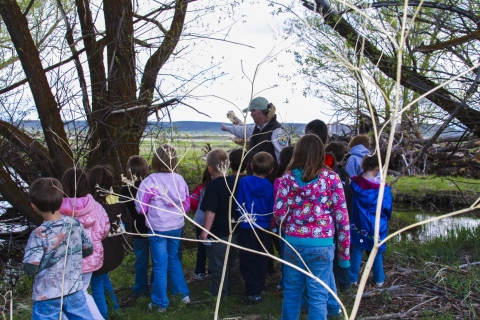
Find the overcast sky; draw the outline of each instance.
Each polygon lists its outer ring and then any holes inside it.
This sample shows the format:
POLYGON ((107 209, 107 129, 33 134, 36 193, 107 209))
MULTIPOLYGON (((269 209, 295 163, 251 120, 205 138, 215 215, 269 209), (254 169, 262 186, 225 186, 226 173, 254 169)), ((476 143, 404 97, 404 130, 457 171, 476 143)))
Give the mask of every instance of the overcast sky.
MULTIPOLYGON (((305 123, 316 118, 329 122, 329 118, 319 111, 327 111, 328 106, 321 103, 319 99, 309 97, 305 98, 301 93, 306 84, 300 79, 295 79, 296 85, 281 78, 279 74, 292 74, 296 71, 298 66, 293 59, 293 54, 285 51, 294 48, 292 41, 285 42, 281 38, 284 19, 289 15, 284 14, 280 17, 271 15, 273 8, 268 6, 265 0, 258 3, 242 3, 241 8, 247 15, 244 22, 235 24, 228 35, 230 40, 249 45, 254 48, 221 42, 216 42, 212 47, 212 56, 223 57, 225 61, 222 68, 228 75, 216 81, 207 88, 201 88, 194 91, 193 95, 208 96, 198 101, 192 102, 192 106, 210 115, 211 119, 183 106, 178 107, 171 113, 173 121, 186 120, 227 122, 226 113, 230 110, 234 110, 238 116, 242 115, 230 102, 234 103, 241 109, 248 107, 252 89, 251 82, 242 74, 242 64, 246 75, 251 78, 258 64, 271 52, 279 53, 275 60, 262 64, 253 88, 253 96, 263 96, 277 107, 277 114, 280 121, 305 123), (222 98, 207 97, 212 94, 222 98)), ((249 115, 246 122, 252 122, 249 115)))

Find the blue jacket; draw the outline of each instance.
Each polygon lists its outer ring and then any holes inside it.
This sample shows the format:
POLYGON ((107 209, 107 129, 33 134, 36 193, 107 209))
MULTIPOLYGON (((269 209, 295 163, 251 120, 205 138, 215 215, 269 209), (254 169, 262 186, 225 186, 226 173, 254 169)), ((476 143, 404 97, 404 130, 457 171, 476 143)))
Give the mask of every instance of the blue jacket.
POLYGON ((355 146, 350 149, 350 156, 346 164, 346 170, 350 176, 350 178, 351 178, 358 175, 363 172, 363 170, 361 166, 362 164, 363 159, 366 155, 370 154, 370 151, 364 146, 360 144, 355 146))
MULTIPOLYGON (((273 187, 269 180, 255 176, 246 176, 241 179, 237 188, 236 199, 241 208, 237 204, 236 206, 239 216, 243 216, 245 212, 253 214, 252 218, 256 218, 255 223, 265 229, 269 229, 274 203, 273 187)), ((240 228, 258 228, 255 226, 251 226, 250 222, 240 222, 240 228)))
MULTIPOLYGON (((374 243, 375 216, 379 190, 378 188, 372 189, 363 189, 367 183, 362 183, 358 179, 366 180, 362 176, 352 178, 351 183, 353 204, 350 224, 351 240, 352 244, 365 250, 372 250, 374 243)), ((385 239, 388 234, 388 222, 391 217, 392 211, 393 199, 390 186, 385 186, 380 220, 379 241, 385 239)), ((384 252, 386 249, 386 243, 379 248, 379 252, 384 252)))

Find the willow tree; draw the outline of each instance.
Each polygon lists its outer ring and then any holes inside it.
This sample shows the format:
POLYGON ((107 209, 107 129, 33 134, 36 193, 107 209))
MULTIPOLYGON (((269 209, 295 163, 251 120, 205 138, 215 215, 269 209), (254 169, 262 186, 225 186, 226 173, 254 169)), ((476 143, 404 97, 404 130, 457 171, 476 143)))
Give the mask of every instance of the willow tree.
POLYGON ((40 222, 29 206, 26 191, 29 183, 41 176, 50 176, 60 178, 65 170, 81 160, 83 166, 90 167, 97 164, 108 164, 113 168, 117 177, 124 171, 123 167, 130 156, 139 153, 139 145, 146 128, 148 117, 153 111, 180 103, 188 90, 165 92, 160 84, 172 71, 167 69, 160 80, 159 73, 176 54, 175 50, 184 51, 189 45, 178 45, 184 31, 188 5, 193 0, 145 1, 140 3, 128 0, 105 0, 101 1, 79 0, 70 1, 54 0, 43 0, 54 8, 49 18, 60 16, 56 37, 47 38, 49 54, 43 54, 33 31, 52 23, 50 19, 34 26, 31 7, 36 1, 6 0, 0 2, 1 23, 8 32, 9 40, 15 49, 3 54, 5 60, 20 61, 21 71, 12 81, 2 83, 2 115, 13 115, 9 121, 2 116, 0 131, 2 153, 0 171, 0 194, 33 222, 40 222), (16 109, 7 109, 13 102, 26 96, 31 97, 26 104, 33 105, 42 126, 38 136, 34 137, 17 126, 13 118, 20 117, 16 109), (82 128, 77 127, 79 120, 84 120, 87 124, 82 128), (66 130, 76 131, 74 137, 66 130), (62 30, 62 37, 58 37, 58 30, 62 30), (67 119, 70 123, 64 126, 67 119))

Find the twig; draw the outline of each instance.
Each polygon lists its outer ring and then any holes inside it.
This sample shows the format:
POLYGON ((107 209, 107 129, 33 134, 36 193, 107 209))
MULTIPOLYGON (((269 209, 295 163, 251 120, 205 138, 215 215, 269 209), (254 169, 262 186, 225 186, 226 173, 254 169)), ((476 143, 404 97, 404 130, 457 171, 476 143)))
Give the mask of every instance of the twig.
POLYGON ((425 315, 426 311, 430 312, 431 313, 440 313, 445 311, 449 309, 445 307, 444 308, 432 309, 425 310, 419 311, 412 311, 396 313, 384 314, 385 315, 376 316, 361 318, 363 320, 380 320, 401 319, 414 316, 421 315, 425 315))
POLYGON ((417 308, 421 306, 437 299, 438 298, 440 297, 437 296, 433 297, 433 298, 423 302, 413 307, 407 311, 407 313, 412 311, 417 308))

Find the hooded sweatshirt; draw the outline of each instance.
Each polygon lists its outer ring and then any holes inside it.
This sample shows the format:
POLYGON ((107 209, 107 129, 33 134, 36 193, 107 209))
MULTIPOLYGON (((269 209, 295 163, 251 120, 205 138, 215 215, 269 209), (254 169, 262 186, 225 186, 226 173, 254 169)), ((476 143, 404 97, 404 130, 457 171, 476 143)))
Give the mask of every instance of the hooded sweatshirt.
POLYGON ((145 178, 141 183, 137 192, 135 203, 136 210, 139 214, 143 214, 147 217, 145 223, 148 229, 162 232, 174 230, 184 227, 184 213, 188 212, 190 205, 188 186, 184 180, 179 174, 172 172, 161 172, 152 174, 145 178))
POLYGON ((355 146, 350 149, 350 156, 346 164, 346 170, 350 176, 350 178, 351 178, 358 175, 363 172, 362 167, 361 167, 363 159, 366 155, 370 154, 370 151, 364 146, 360 144, 355 146))
MULTIPOLYGON (((351 179, 351 184, 353 199, 353 203, 351 219, 351 240, 352 244, 365 250, 372 250, 374 242, 374 234, 376 210, 380 185, 365 179, 361 174, 351 179)), ((390 186, 385 186, 380 219, 379 241, 385 239, 388 234, 388 222, 391 216, 392 212, 393 199, 390 186)), ((379 248, 379 252, 384 252, 386 249, 386 243, 379 248)))
POLYGON ((240 223, 240 228, 256 228, 260 227, 264 229, 269 229, 272 215, 273 201, 274 200, 273 187, 269 180, 256 176, 246 176, 241 179, 237 190, 236 199, 238 203, 237 205, 237 209, 240 219, 245 219, 245 213, 250 214, 256 225, 246 222, 240 223))
POLYGON ((104 249, 101 241, 106 238, 110 229, 110 224, 107 214, 102 206, 88 193, 87 196, 78 198, 64 198, 60 210, 59 210, 62 215, 73 217, 77 219, 82 224, 93 244, 93 254, 82 259, 82 273, 89 273, 97 270, 102 267, 104 259, 104 249))
POLYGON ((318 177, 311 181, 306 182, 302 180, 303 171, 297 168, 286 173, 281 177, 275 202, 274 215, 277 221, 278 225, 285 226, 286 241, 292 244, 310 246, 329 246, 333 244, 335 234, 337 234, 338 264, 342 267, 349 267, 350 228, 346 203, 343 188, 343 184, 338 175, 333 171, 323 168, 318 177))

